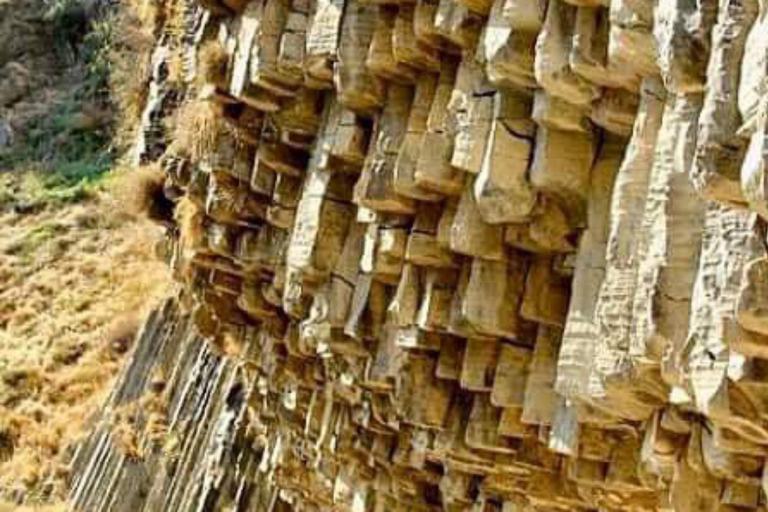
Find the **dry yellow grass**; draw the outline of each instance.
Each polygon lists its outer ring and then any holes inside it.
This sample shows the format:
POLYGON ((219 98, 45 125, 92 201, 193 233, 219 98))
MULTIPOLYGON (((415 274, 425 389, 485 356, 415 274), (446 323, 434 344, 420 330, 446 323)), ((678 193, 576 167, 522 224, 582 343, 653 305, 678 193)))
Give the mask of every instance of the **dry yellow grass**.
POLYGON ((130 215, 138 217, 145 217, 157 220, 158 216, 154 210, 158 207, 158 203, 165 203, 164 194, 165 175, 159 163, 134 168, 129 166, 113 170, 110 182, 110 196, 115 202, 118 209, 130 215))
POLYGON ((144 313, 167 294, 171 285, 165 265, 152 257, 153 244, 159 234, 155 225, 117 211, 112 202, 101 197, 74 205, 51 205, 44 211, 32 214, 0 213, 0 350, 0 501, 15 502, 21 495, 28 502, 57 500, 64 495, 67 460, 73 446, 86 427, 88 419, 103 400, 144 313))
POLYGON ((0 503, 0 512, 67 512, 67 507, 63 504, 54 504, 35 506, 20 506, 9 504, 0 503))
MULTIPOLYGON (((74 445, 105 396, 145 312, 170 292, 170 277, 165 265, 154 258, 154 244, 161 231, 155 224, 117 208, 118 203, 130 204, 138 213, 158 216, 151 207, 162 193, 162 181, 157 169, 138 172, 125 185, 126 198, 108 199, 102 193, 107 149, 97 151, 93 161, 83 157, 85 139, 69 128, 69 117, 62 116, 67 128, 59 130, 42 123, 44 144, 29 144, 0 163, 0 202, 0 510, 65 510, 59 503, 64 494, 67 465, 74 445), (53 148, 73 146, 73 155, 59 162, 57 151, 34 148, 38 145, 48 148, 48 140, 54 141, 53 148)), ((116 116, 111 145, 119 150, 132 145, 145 103, 156 33, 167 15, 165 0, 126 0, 97 23, 109 26, 110 79, 111 98, 116 116)), ((44 79, 42 84, 33 83, 29 96, 14 104, 8 115, 25 126, 32 120, 57 113, 56 107, 70 101, 74 110, 86 112, 87 103, 80 104, 79 94, 85 91, 81 70, 64 71, 25 55, 21 63, 44 79)), ((12 40, 23 23, 14 23, 17 11, 24 20, 44 2, 10 1, 11 23, 0 26, 4 39, 12 40)), ((49 29, 29 39, 31 49, 50 47, 49 29)), ((55 60, 54 52, 41 52, 55 60)), ((93 53, 100 57, 106 46, 93 53)))
POLYGON ((180 107, 170 121, 174 135, 172 148, 188 156, 194 161, 200 161, 216 147, 223 132, 230 129, 222 119, 222 107, 212 101, 198 100, 200 101, 189 102, 180 107))
POLYGON ((197 79, 199 88, 206 84, 213 84, 218 86, 222 86, 226 83, 227 75, 227 70, 229 58, 226 52, 220 43, 216 40, 211 40, 203 45, 200 50, 198 60, 199 70, 197 79))

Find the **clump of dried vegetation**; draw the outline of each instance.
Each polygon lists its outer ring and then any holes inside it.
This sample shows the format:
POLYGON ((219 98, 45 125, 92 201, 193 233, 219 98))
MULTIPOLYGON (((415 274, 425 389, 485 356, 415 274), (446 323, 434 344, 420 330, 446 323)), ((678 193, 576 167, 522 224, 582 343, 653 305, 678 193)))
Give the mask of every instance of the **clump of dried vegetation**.
POLYGON ((219 141, 219 137, 226 128, 225 124, 221 119, 221 107, 212 101, 198 100, 182 105, 169 122, 173 124, 172 128, 174 132, 172 150, 181 152, 189 157, 194 161, 200 161, 216 147, 219 141))
POLYGON ((225 84, 227 76, 228 55, 218 40, 210 40, 201 47, 198 58, 199 60, 199 70, 196 78, 198 87, 202 87, 206 84, 211 84, 221 86, 225 84))
POLYGON ((157 220, 158 216, 154 210, 158 204, 166 201, 164 193, 165 175, 159 164, 132 167, 123 167, 115 170, 110 185, 110 196, 120 210, 136 217, 145 217, 157 220))

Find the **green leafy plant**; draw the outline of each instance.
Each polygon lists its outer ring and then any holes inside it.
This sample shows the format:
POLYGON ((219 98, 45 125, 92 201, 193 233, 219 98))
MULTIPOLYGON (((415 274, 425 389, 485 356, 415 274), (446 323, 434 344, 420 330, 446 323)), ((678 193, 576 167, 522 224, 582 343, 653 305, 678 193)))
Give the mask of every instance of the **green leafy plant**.
POLYGON ((28 128, 26 139, 8 152, 0 154, 0 168, 28 174, 17 194, 0 194, 0 206, 23 204, 78 201, 88 197, 111 166, 111 151, 109 145, 109 135, 105 130, 83 131, 73 128, 73 121, 79 112, 79 102, 74 98, 69 98, 55 108, 53 113, 33 120, 28 128))
POLYGON ((83 6, 80 0, 50 0, 48 4, 47 18, 51 24, 56 45, 60 51, 69 52, 76 60, 73 64, 83 77, 79 84, 45 114, 31 120, 26 127, 24 138, 9 150, 0 153, 0 170, 26 174, 13 191, 0 186, 0 208, 15 207, 35 207, 51 203, 80 201, 99 188, 103 176, 109 170, 112 162, 111 135, 107 126, 82 126, 89 121, 86 107, 99 112, 108 112, 110 99, 110 56, 113 28, 108 17, 86 20, 83 6))

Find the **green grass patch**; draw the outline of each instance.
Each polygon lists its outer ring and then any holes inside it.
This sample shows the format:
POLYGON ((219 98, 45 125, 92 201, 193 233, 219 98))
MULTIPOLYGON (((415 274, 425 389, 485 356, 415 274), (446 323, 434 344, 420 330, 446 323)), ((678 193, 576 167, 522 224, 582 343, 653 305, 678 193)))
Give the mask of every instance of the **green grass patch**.
POLYGON ((59 138, 60 142, 45 143, 45 148, 30 146, 25 146, 0 156, 0 169, 12 171, 3 175, 7 179, 0 180, 0 208, 6 209, 10 207, 35 208, 49 204, 56 204, 76 202, 85 199, 101 188, 104 176, 109 171, 111 163, 110 151, 106 143, 100 144, 88 137, 72 136, 66 133, 48 132, 53 139, 59 138), (57 136, 64 133, 64 137, 57 136))
POLYGON ((35 209, 51 204, 71 203, 86 199, 103 186, 102 181, 112 164, 111 135, 108 128, 95 129, 84 127, 83 120, 85 105, 105 107, 109 100, 109 51, 112 32, 108 20, 94 19, 81 38, 70 32, 86 30, 80 23, 83 7, 80 0, 49 0, 48 20, 52 23, 57 50, 72 49, 71 42, 77 39, 75 68, 80 70, 81 80, 62 100, 52 105, 46 114, 30 121, 25 128, 23 136, 13 147, 0 151, 0 211, 10 208, 35 209), (2 179, 5 174, 14 174, 12 179, 2 179))
POLYGON ((81 102, 76 92, 61 103, 54 106, 51 113, 31 121, 27 129, 26 137, 11 148, 0 154, 0 171, 8 171, 15 176, 11 179, 0 180, 0 208, 6 209, 11 207, 34 208, 48 204, 77 202, 86 198, 99 187, 112 162, 109 133, 105 130, 81 131, 75 126, 76 116, 81 115, 81 102))
POLYGON ((24 236, 5 246, 3 252, 8 255, 18 256, 22 258, 29 258, 45 244, 56 237, 60 233, 61 227, 53 223, 46 223, 34 227, 22 235, 24 236))

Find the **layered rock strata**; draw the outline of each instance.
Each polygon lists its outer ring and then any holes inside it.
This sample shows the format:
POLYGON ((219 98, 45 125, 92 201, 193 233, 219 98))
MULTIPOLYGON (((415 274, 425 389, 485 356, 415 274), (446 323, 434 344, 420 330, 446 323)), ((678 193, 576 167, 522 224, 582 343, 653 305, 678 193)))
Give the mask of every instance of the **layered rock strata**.
POLYGON ((315 0, 169 0, 166 26, 158 35, 154 74, 137 152, 140 162, 159 162, 167 172, 166 194, 177 206, 160 251, 186 286, 180 304, 152 317, 108 409, 142 401, 151 367, 165 369, 163 435, 153 443, 146 411, 135 418, 139 449, 127 450, 116 426, 101 423, 76 457, 73 501, 82 510, 424 511, 605 510, 740 510, 765 508, 768 443, 768 266, 764 225, 768 214, 765 5, 754 0, 315 0))

